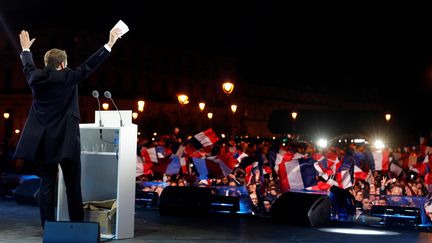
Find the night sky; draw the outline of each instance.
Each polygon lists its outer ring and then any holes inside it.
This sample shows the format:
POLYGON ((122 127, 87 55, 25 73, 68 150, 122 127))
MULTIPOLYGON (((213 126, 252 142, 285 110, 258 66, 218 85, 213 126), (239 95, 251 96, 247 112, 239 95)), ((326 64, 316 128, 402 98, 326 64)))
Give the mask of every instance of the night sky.
POLYGON ((238 60, 239 82, 248 82, 273 85, 343 96, 355 101, 360 93, 366 93, 375 98, 370 102, 382 102, 393 112, 399 112, 401 118, 418 121, 419 126, 429 128, 431 112, 428 108, 432 86, 432 17, 426 6, 389 5, 325 4, 316 5, 308 2, 301 5, 295 5, 285 1, 141 1, 134 0, 108 1, 96 6, 87 6, 94 1, 70 1, 66 4, 51 0, 27 2, 28 1, 2 1, 0 9, 5 24, 15 35, 21 28, 39 28, 45 26, 54 28, 87 29, 106 33, 119 18, 123 20, 130 26, 130 32, 120 42, 127 42, 128 38, 142 41, 143 45, 155 45, 172 49, 190 49, 216 55, 222 55, 238 60))

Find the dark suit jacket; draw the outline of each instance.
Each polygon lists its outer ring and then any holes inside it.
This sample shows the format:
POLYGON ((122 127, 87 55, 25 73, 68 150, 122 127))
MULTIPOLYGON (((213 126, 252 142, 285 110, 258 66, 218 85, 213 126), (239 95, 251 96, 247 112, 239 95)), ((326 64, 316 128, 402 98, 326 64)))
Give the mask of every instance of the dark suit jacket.
POLYGON ((21 58, 28 84, 32 90, 33 102, 23 130, 15 152, 15 157, 20 158, 32 162, 41 159, 43 163, 57 163, 66 158, 77 161, 80 159, 80 140, 79 125, 80 117, 78 101, 78 89, 77 84, 87 78, 93 70, 103 62, 109 56, 109 51, 104 47, 102 47, 81 65, 74 70, 68 68, 61 70, 57 70, 50 68, 36 69, 31 52, 25 50, 21 54, 21 58))

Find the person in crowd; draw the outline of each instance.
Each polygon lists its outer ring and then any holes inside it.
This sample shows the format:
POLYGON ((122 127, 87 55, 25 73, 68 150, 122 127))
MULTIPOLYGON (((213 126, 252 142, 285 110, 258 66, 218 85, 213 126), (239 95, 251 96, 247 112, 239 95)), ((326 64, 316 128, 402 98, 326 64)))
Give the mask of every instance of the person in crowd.
POLYGON ((272 203, 272 199, 266 197, 265 199, 264 197, 263 204, 263 210, 262 215, 265 216, 271 216, 271 209, 272 203))
POLYGON ((262 207, 261 207, 258 195, 256 193, 252 193, 249 195, 251 204, 252 211, 254 215, 260 215, 262 211, 262 207))
POLYGON ((367 214, 368 213, 369 213, 372 208, 373 204, 371 200, 370 199, 366 197, 367 198, 363 198, 362 203, 362 209, 363 213, 367 214))

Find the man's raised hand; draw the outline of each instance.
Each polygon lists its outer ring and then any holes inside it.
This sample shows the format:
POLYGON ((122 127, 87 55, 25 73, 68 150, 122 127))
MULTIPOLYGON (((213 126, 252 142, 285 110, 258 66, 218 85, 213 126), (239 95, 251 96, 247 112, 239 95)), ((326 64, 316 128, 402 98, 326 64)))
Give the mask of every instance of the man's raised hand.
POLYGON ((22 49, 30 49, 31 46, 35 40, 35 38, 31 39, 30 40, 29 34, 26 30, 22 30, 20 34, 19 33, 20 42, 22 49))

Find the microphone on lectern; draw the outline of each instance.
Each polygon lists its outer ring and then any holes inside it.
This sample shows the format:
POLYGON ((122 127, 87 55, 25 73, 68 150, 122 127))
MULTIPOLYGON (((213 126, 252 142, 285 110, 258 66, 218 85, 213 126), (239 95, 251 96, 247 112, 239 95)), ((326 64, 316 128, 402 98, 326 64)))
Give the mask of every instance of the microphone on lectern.
MULTIPOLYGON (((103 127, 102 121, 101 118, 101 107, 99 97, 99 92, 97 90, 93 90, 95 91, 92 91, 92 96, 97 99, 98 103, 99 119, 99 127, 103 127)), ((100 129, 100 139, 102 139, 102 129, 100 129)))
POLYGON ((120 119, 120 125, 122 128, 123 124, 123 121, 121 115, 121 114, 113 99, 112 98, 111 93, 109 91, 105 91, 104 94, 104 96, 108 99, 110 99, 117 111, 118 111, 120 119))

